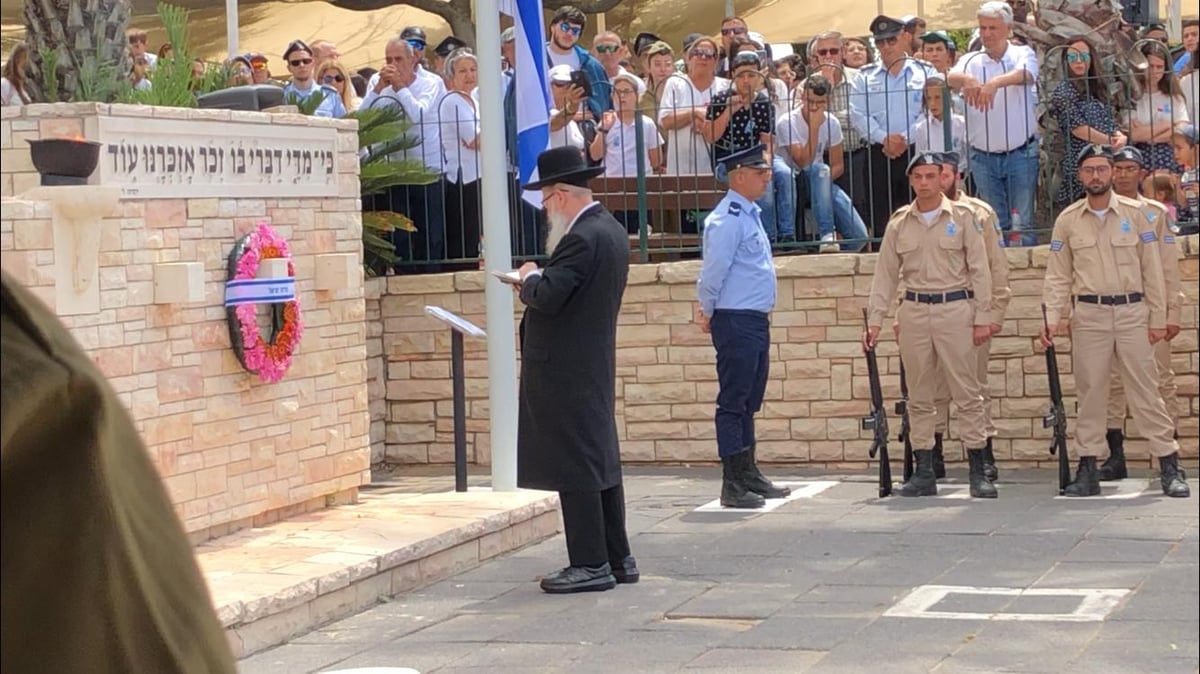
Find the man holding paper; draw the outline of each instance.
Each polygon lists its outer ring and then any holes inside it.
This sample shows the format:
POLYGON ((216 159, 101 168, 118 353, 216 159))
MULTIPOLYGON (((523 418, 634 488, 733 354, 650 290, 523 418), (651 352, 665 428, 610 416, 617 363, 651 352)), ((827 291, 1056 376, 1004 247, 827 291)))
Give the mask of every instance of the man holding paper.
POLYGON ((602 167, 588 168, 578 148, 562 147, 543 151, 537 159, 539 180, 524 185, 523 190, 540 190, 550 229, 546 249, 551 256, 544 269, 531 262, 519 268, 519 295, 526 308, 520 326, 522 369, 519 391, 518 443, 518 486, 559 492, 570 566, 542 579, 541 589, 551 594, 609 590, 619 583, 635 583, 640 576, 626 535, 623 486, 615 416, 615 355, 617 320, 628 274, 629 244, 625 229, 593 198, 587 182, 603 171, 602 167))

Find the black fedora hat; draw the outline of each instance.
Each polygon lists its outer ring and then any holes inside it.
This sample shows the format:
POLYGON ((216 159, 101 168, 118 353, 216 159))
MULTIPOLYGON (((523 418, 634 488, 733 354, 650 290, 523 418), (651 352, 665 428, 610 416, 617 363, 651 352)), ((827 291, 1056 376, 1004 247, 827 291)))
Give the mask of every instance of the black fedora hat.
POLYGON ((587 188, 589 180, 603 173, 605 167, 588 167, 580 150, 570 146, 548 149, 537 157, 538 180, 521 186, 524 191, 537 190, 555 184, 563 183, 587 188))

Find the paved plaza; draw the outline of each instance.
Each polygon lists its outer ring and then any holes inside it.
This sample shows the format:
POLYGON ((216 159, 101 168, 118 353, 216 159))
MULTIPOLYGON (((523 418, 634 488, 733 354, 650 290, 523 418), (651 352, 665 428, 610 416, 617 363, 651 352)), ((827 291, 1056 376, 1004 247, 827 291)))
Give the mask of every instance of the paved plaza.
POLYGON ((874 475, 768 470, 768 475, 793 484, 796 497, 758 512, 731 512, 709 507, 721 484, 716 468, 635 468, 626 470, 628 524, 642 582, 602 593, 550 596, 538 591, 537 578, 567 563, 562 535, 420 590, 397 597, 240 662, 244 674, 322 672, 367 667, 410 667, 422 673, 667 672, 858 673, 862 672, 1188 674, 1200 671, 1200 551, 1197 500, 1163 498, 1147 470, 1139 469, 1124 483, 1105 483, 1103 497, 1069 500, 1057 496, 1053 471, 1004 469, 1001 465, 1000 499, 975 502, 966 497, 965 468, 953 469, 937 498, 878 498, 874 475))

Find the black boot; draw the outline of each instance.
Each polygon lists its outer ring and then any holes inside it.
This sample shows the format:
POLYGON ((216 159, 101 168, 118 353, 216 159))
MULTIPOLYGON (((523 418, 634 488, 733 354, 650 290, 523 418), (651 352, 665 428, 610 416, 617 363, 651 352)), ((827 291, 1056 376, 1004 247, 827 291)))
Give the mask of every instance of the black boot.
POLYGON ((990 482, 994 482, 998 480, 998 470, 995 464, 995 458, 993 452, 993 439, 988 436, 983 452, 983 467, 984 477, 990 482))
POLYGON ((1160 476, 1163 492, 1166 496, 1185 498, 1190 497, 1190 490, 1186 480, 1185 472, 1178 465, 1178 452, 1159 458, 1159 462, 1161 474, 1160 476))
POLYGON ((1101 491, 1098 477, 1098 470, 1095 457, 1080 457, 1075 480, 1067 485, 1063 492, 1066 497, 1084 497, 1100 495, 1101 491))
POLYGON ((720 502, 722 506, 733 508, 761 508, 766 504, 763 497, 751 491, 745 482, 743 476, 746 471, 745 465, 751 460, 748 450, 740 453, 722 458, 723 470, 723 478, 720 502))
POLYGON ((935 441, 932 450, 932 467, 934 478, 942 479, 946 477, 943 449, 943 433, 935 433, 935 441))
POLYGON ((1123 446, 1124 435, 1122 429, 1108 429, 1106 433, 1106 440, 1111 454, 1100 467, 1098 473, 1100 481, 1112 481, 1125 479, 1128 475, 1123 446))
POLYGON ((750 456, 746 463, 746 471, 742 476, 744 484, 752 492, 766 498, 785 498, 791 494, 790 488, 776 486, 761 472, 756 463, 756 445, 751 445, 747 452, 750 456))
POLYGON ((899 492, 901 496, 912 497, 937 495, 936 479, 933 466, 933 452, 929 450, 914 450, 914 471, 910 480, 902 485, 899 492))
POLYGON ((997 498, 998 494, 996 487, 985 477, 985 460, 984 456, 986 449, 967 449, 969 465, 969 491, 972 498, 997 498))

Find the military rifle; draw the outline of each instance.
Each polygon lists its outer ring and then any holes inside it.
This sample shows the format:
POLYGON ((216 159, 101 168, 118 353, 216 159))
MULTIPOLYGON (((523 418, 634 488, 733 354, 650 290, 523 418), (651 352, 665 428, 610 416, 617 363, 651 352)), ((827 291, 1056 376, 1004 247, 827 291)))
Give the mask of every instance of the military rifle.
MULTIPOLYGON (((1067 422, 1058 367, 1055 347, 1052 343, 1045 348, 1045 353, 1051 402, 1051 407, 1043 418, 1043 428, 1053 428, 1053 436, 1049 449, 1051 455, 1057 454, 1059 490, 1060 495, 1065 493, 1065 489, 1070 481, 1070 467, 1067 446, 1067 422)), ((1049 328, 1046 305, 1041 305, 1044 326, 1049 336, 1049 328)))
POLYGON ((901 416, 901 426, 898 436, 898 440, 904 444, 903 466, 903 481, 907 482, 911 479, 914 469, 913 449, 911 441, 911 430, 907 404, 909 396, 905 367, 901 359, 900 368, 900 384, 901 400, 896 403, 894 410, 896 414, 901 416))
MULTIPOLYGON (((873 431, 873 441, 868 455, 873 458, 879 457, 879 497, 891 496, 892 490, 892 480, 888 447, 888 425, 886 411, 884 405, 875 348, 869 347, 864 349, 867 362, 871 400, 871 414, 861 420, 861 429, 873 431)), ((869 335, 869 325, 866 308, 863 309, 864 325, 869 335)))

